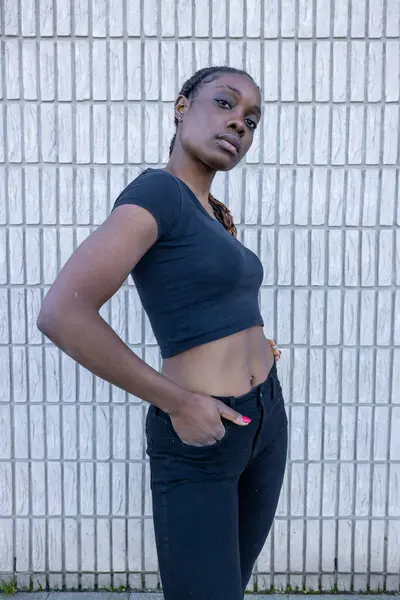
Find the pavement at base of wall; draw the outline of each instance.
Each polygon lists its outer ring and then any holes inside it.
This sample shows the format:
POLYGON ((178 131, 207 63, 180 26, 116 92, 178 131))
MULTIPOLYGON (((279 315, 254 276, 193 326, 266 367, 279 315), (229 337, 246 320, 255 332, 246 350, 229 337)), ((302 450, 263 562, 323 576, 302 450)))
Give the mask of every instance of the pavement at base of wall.
MULTIPOLYGON (((159 593, 125 592, 89 592, 18 592, 10 597, 0 593, 0 600, 39 600, 163 600, 163 595, 159 593)), ((369 594, 312 594, 318 600, 333 600, 339 596, 338 600, 400 600, 400 594, 383 594, 379 595, 369 594)), ((282 594, 246 594, 245 600, 301 600, 302 594, 282 594)))

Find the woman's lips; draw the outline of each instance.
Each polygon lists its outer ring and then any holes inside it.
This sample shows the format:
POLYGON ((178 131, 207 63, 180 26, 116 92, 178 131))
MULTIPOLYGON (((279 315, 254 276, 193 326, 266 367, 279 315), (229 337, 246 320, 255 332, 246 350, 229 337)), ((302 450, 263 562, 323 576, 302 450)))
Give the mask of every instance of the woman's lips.
POLYGON ((236 147, 234 145, 227 141, 219 138, 217 141, 220 146, 227 151, 236 156, 238 155, 238 151, 236 147))

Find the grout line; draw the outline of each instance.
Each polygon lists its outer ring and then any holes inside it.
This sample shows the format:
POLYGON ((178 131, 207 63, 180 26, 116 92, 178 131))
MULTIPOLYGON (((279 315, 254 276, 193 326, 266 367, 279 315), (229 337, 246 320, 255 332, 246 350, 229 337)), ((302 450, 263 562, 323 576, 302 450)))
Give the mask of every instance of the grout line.
MULTIPOLYGON (((145 560, 145 530, 142 505, 141 507, 140 528, 141 533, 140 548, 141 574, 141 585, 142 589, 146 589, 145 560)), ((145 121, 146 117, 145 108, 143 102, 145 99, 145 82, 144 69, 141 69, 141 132, 142 140, 145 140, 145 121)), ((144 0, 140 0, 140 28, 141 50, 141 64, 145 66, 145 48, 144 25, 144 0)), ((144 310, 142 306, 141 312, 143 316, 142 323, 142 338, 145 348, 145 325, 144 310)), ((177 27, 177 2, 174 3, 174 11, 175 17, 174 21, 175 27, 175 38, 178 34, 177 27)), ((142 142, 141 147, 141 157, 142 161, 146 161, 144 144, 142 142)), ((175 64, 178 65, 177 43, 175 43, 175 47, 176 57, 175 64)), ((175 77, 177 77, 178 67, 175 71, 175 77)), ((142 484, 143 482, 143 471, 144 467, 142 467, 142 484)), ((142 490, 142 500, 143 498, 143 488, 142 490)))
MULTIPOLYGON (((55 99, 35 99, 20 97, 22 98, 9 98, 5 97, 4 101, 11 105, 57 105, 57 104, 64 105, 73 104, 74 102, 78 105, 86 105, 95 106, 110 105, 114 104, 119 105, 123 104, 127 106, 134 105, 141 105, 141 101, 136 99, 112 100, 108 98, 104 99, 94 99, 90 93, 90 98, 83 99, 67 100, 59 99, 56 103, 55 99)), ((349 104, 362 107, 365 106, 397 106, 398 100, 358 100, 341 101, 323 100, 287 100, 283 99, 277 100, 268 100, 262 99, 263 106, 273 105, 292 106, 296 101, 298 106, 306 106, 323 105, 336 107, 349 104)), ((159 106, 161 104, 174 106, 174 100, 164 99, 159 99, 146 99, 146 104, 159 106)), ((161 43, 165 41, 172 42, 170 38, 162 38, 161 43)), ((256 40, 249 40, 250 43, 256 40)), ((258 164, 256 163, 246 163, 249 164, 258 164)), ((389 166, 394 163, 388 163, 389 166)), ((242 64, 239 68, 243 68, 242 64)), ((69 165, 70 163, 63 163, 69 165)))
MULTIPOLYGON (((369 499, 368 514, 369 518, 367 528, 367 588, 370 589, 371 585, 371 564, 372 542, 371 538, 372 530, 373 477, 374 471, 373 462, 369 466, 369 488, 368 501, 369 499)), ((369 454, 371 462, 374 456, 375 430, 374 426, 376 410, 375 408, 376 400, 376 385, 374 385, 372 392, 371 423, 371 434, 369 454)), ((366 160, 366 131, 367 111, 365 106, 363 118, 363 140, 362 163, 365 164, 366 160)), ((383 46, 382 61, 382 69, 381 90, 380 97, 384 100, 385 72, 385 46, 383 46)), ((367 86, 370 64, 370 44, 368 40, 366 47, 365 72, 366 70, 365 85, 367 86)), ((377 239, 375 239, 376 255, 376 259, 374 267, 375 275, 374 280, 378 283, 379 269, 379 247, 377 247, 377 239)), ((375 383, 377 374, 376 365, 378 354, 376 348, 372 350, 373 361, 372 368, 372 379, 375 383)), ((374 313, 373 340, 375 346, 377 340, 378 306, 376 306, 374 313)), ((359 280, 361 285, 362 236, 360 235, 361 241, 360 245, 359 276, 359 280)), ((378 197, 382 195, 382 173, 380 170, 379 179, 378 197)), ((364 198, 365 188, 365 171, 362 181, 361 193, 364 198)), ((376 211, 377 209, 376 222, 379 223, 379 202, 377 202, 376 211)), ((382 1, 383 18, 385 21, 385 8, 386 0, 382 1)), ((376 296, 376 302, 380 301, 378 293, 376 296)), ((367 8, 371 8, 368 0, 367 4, 367 8)), ((359 380, 360 374, 358 371, 357 378, 359 380)), ((369 26, 369 20, 367 26, 367 33, 369 26)), ((364 97, 368 100, 368 94, 364 97)))
MULTIPOLYGON (((385 514, 383 546, 383 569, 385 573, 383 577, 383 589, 387 590, 388 550, 389 528, 389 503, 391 466, 390 455, 390 444, 392 437, 392 406, 389 402, 388 415, 388 437, 387 450, 386 477, 385 502, 385 514)), ((385 143, 384 129, 385 105, 381 106, 380 154, 379 160, 383 162, 384 154, 384 141, 385 143)), ((384 42, 382 56, 382 84, 381 93, 382 100, 385 100, 386 78, 386 44, 384 42)), ((379 284, 379 264, 380 236, 378 231, 375 242, 376 248, 375 281, 379 284)), ((390 400, 392 396, 394 357, 393 352, 391 352, 391 360, 389 364, 389 371, 390 375, 388 389, 390 400)), ((393 294, 391 322, 391 342, 394 342, 394 294, 393 294)), ((385 31, 387 26, 387 2, 384 0, 383 5, 383 31, 385 31)), ((378 200, 382 193, 383 175, 380 168, 379 187, 379 191, 378 200)), ((400 152, 400 145, 398 142, 397 165, 399 164, 400 152)), ((395 259, 396 255, 393 251, 393 275, 395 272, 395 259)), ((399 171, 395 172, 398 186, 399 171)), ((377 212, 379 215, 379 202, 377 202, 377 212)), ((368 556, 369 561, 367 566, 370 566, 370 556, 368 556)), ((394 205, 396 205, 396 195, 394 205)), ((379 217, 376 222, 379 223, 379 217)), ((371 531, 371 525, 368 530, 371 531)), ((394 252, 396 247, 393 247, 394 252)))
MULTIPOLYGON (((113 495, 114 463, 111 463, 108 472, 108 503, 109 507, 108 522, 108 537, 107 542, 109 549, 109 567, 110 573, 109 578, 111 586, 114 586, 113 540, 113 521, 112 517, 113 505, 113 495)), ((112 108, 110 82, 109 74, 106 78, 107 117, 106 122, 107 154, 107 164, 111 164, 111 136, 112 108)), ((113 389, 111 385, 109 389, 110 397, 110 404, 107 405, 109 426, 108 429, 108 440, 109 450, 108 457, 111 462, 113 457, 114 409, 115 404, 112 404, 112 397, 113 389)), ((110 38, 109 34, 110 28, 110 4, 105 9, 106 41, 106 72, 108 75, 111 70, 110 59, 110 38)), ((107 185, 107 196, 110 197, 110 169, 106 169, 107 185)), ((110 323, 112 320, 112 308, 113 302, 111 299, 110 306, 111 318, 110 323)), ((96 549, 96 554, 98 553, 99 545, 96 549)), ((94 374, 91 379, 94 379, 94 374)))
MULTIPOLYGON (((258 256, 261 257, 262 231, 261 223, 262 219, 262 203, 258 201, 258 210, 256 222, 258 230, 257 249, 258 256)), ((261 61, 260 68, 260 81, 256 83, 260 88, 261 97, 264 87, 265 81, 264 58, 264 43, 260 50, 260 57, 261 61)), ((260 33, 261 39, 264 39, 265 2, 260 2, 260 33)), ((262 163, 264 159, 264 127, 260 124, 259 128, 260 144, 260 149, 259 158, 262 163)), ((269 545, 270 553, 270 564, 272 567, 272 559, 274 532, 274 528, 272 524, 266 543, 269 545)), ((258 590, 260 587, 260 561, 258 556, 255 567, 256 571, 254 582, 254 589, 258 590)), ((260 170, 257 180, 257 189, 259 198, 262 198, 263 180, 263 175, 260 170)), ((258 301, 260 304, 262 288, 261 286, 258 295, 258 301)), ((245 14, 247 15, 248 6, 247 5, 248 0, 245 0, 245 14)), ((250 171, 246 170, 246 177, 249 172, 250 171)), ((247 21, 245 31, 247 32, 247 21)))
MULTIPOLYGON (((2 38, 11 40, 20 37, 24 40, 32 40, 39 39, 61 41, 69 40, 76 41, 86 40, 89 36, 73 34, 69 35, 50 35, 42 36, 37 34, 35 35, 24 36, 20 33, 14 34, 6 34, 2 33, 2 38)), ((378 40, 387 41, 398 40, 397 36, 389 36, 381 34, 383 36, 375 37, 370 37, 367 35, 363 37, 347 35, 331 36, 334 41, 361 41, 365 39, 374 41, 378 40)), ((277 34, 279 35, 262 38, 268 41, 281 41, 292 40, 296 38, 302 41, 309 41, 313 39, 320 40, 325 40, 330 39, 325 36, 315 36, 314 38, 309 36, 301 36, 294 34, 292 36, 277 34)), ((238 40, 251 41, 257 40, 259 36, 254 36, 244 35, 239 38, 235 36, 226 35, 228 42, 232 41, 234 42, 238 40)), ((107 35, 94 37, 90 39, 105 41, 110 40, 119 40, 125 38, 124 34, 120 35, 107 35)), ((201 36, 189 35, 184 36, 175 34, 175 36, 168 36, 168 39, 173 37, 180 41, 196 39, 205 39, 201 36)), ((142 36, 145 39, 153 40, 157 39, 157 34, 151 35, 147 34, 142 36)), ((127 35, 127 39, 141 39, 140 35, 127 35)), ((211 39, 219 40, 224 39, 220 36, 216 36, 211 39)))
MULTIPOLYGON (((281 343, 282 348, 306 348, 324 349, 341 348, 342 344, 310 344, 310 346, 300 343, 281 343)), ((360 346, 353 344, 344 344, 343 347, 348 349, 367 348, 382 348, 386 349, 395 348, 400 348, 400 344, 360 344, 360 346)), ((369 286, 362 289, 368 291, 376 292, 380 290, 391 291, 396 291, 392 286, 387 286, 379 288, 376 286, 369 286)), ((137 343, 133 344, 129 344, 129 348, 136 349, 157 347, 157 344, 153 343, 144 344, 137 343)), ((307 286, 295 286, 299 290, 308 290, 310 287, 311 291, 330 291, 326 288, 319 288, 318 286, 307 286)), ((51 342, 43 342, 45 343, 28 344, 28 347, 36 348, 45 347, 51 348, 53 346, 51 342)), ((25 343, 1 343, 0 347, 25 347, 25 343)), ((337 291, 360 291, 350 287, 339 287, 332 288, 337 291)), ((262 288, 275 290, 277 286, 269 285, 264 285, 262 288)), ((19 289, 23 286, 1 286, 7 289, 19 289)), ((289 290, 290 286, 282 286, 289 290)), ((57 404, 62 404, 62 402, 57 402, 57 404)), ((65 404, 71 404, 66 401, 65 404)), ((22 405, 24 402, 20 402, 22 405)), ((54 404, 54 402, 49 403, 54 404)))
MULTIPOLYGON (((307 346, 306 357, 306 372, 308 375, 306 378, 306 396, 307 400, 304 413, 305 417, 305 436, 308 440, 308 434, 310 414, 310 407, 309 398, 310 393, 311 345, 311 304, 312 298, 311 283, 312 279, 311 272, 311 268, 307 268, 307 309, 306 342, 307 346)), ((308 496, 309 458, 309 450, 308 443, 305 443, 304 468, 304 523, 303 546, 303 588, 306 589, 307 575, 307 544, 309 536, 309 529, 307 520, 308 510, 308 496)), ((307 225, 312 224, 312 209, 311 202, 312 194, 311 187, 313 180, 315 169, 315 143, 311 145, 310 160, 311 164, 308 177, 309 195, 307 210, 307 225)), ((317 0, 314 0, 312 10, 312 39, 316 40, 316 32, 317 10, 316 4, 317 0)), ((316 109, 312 108, 311 139, 315 141, 316 121, 316 109)), ((312 42, 312 74, 316 73, 316 58, 317 50, 315 41, 312 42)), ((311 231, 307 229, 307 262, 311 256, 312 248, 311 231)), ((319 568, 318 581, 320 584, 321 574, 321 546, 318 542, 318 562, 319 568)), ((312 100, 315 101, 316 95, 316 88, 315 77, 312 77, 312 100)), ((319 537, 322 538, 321 525, 319 531, 319 537)))
MULTIPOLYGON (((280 515, 276 517, 276 521, 282 521, 284 522, 289 520, 298 521, 325 521, 328 517, 318 516, 314 516, 304 517, 303 515, 299 516, 282 516, 280 515)), ((354 516, 344 515, 339 517, 339 520, 346 522, 349 521, 357 521, 368 522, 371 518, 367 516, 354 516)), ((16 520, 20 517, 12 516, 7 516, 1 515, 0 520, 16 520)), ((386 522, 387 516, 378 517, 373 515, 372 520, 386 522)), ((128 517, 129 520, 142 520, 142 517, 128 517)), ((42 516, 38 515, 39 518, 46 519, 53 518, 53 515, 49 516, 42 516)), ((83 520, 88 519, 92 519, 93 515, 84 515, 83 520)), ((374 464, 381 464, 385 465, 388 461, 379 461, 374 464)), ((302 465, 303 461, 291 461, 287 461, 302 465)), ((145 515, 143 518, 146 521, 152 518, 152 517, 145 515)), ((391 515, 391 518, 400 518, 400 514, 398 515, 391 515)), ((399 461, 391 461, 390 464, 399 464, 399 461)), ((316 464, 320 464, 320 461, 312 461, 316 464)), ((331 461, 331 464, 336 464, 336 461, 331 461)), ((62 515, 54 515, 58 517, 62 515)), ((75 570, 70 571, 75 573, 75 570)), ((353 461, 347 461, 350 463, 353 461)))
MULTIPOLYGON (((293 163, 297 163, 298 129, 298 90, 299 86, 298 77, 299 52, 297 35, 295 33, 294 40, 294 74, 293 97, 294 101, 293 114, 293 139, 292 143, 293 163)), ((291 463, 287 473, 287 483, 289 491, 287 508, 289 517, 288 521, 287 538, 286 542, 287 548, 287 560, 288 572, 286 578, 287 585, 291 585, 292 567, 291 544, 292 530, 295 534, 295 528, 292 517, 292 487, 293 473, 292 464, 291 463)), ((290 316, 290 338, 292 343, 294 343, 295 320, 294 320, 296 296, 295 297, 294 282, 295 250, 294 247, 294 230, 290 231, 290 259, 291 263, 290 286, 291 291, 290 296, 290 303, 291 307, 290 316)), ((295 193, 296 189, 296 170, 292 166, 291 173, 290 224, 294 224, 295 193)), ((294 28, 297 33, 299 24, 299 11, 298 2, 296 2, 294 12, 294 28)), ((294 369, 292 368, 290 372, 290 388, 293 394, 294 384, 294 369)), ((289 410, 292 422, 292 405, 285 403, 289 410)), ((293 364, 295 364, 296 352, 294 349, 291 354, 293 358, 293 364)), ((305 457, 306 439, 304 435, 303 446, 303 452, 305 457)), ((289 456, 292 457, 292 445, 290 440, 290 451, 289 456)), ((303 572, 305 558, 303 554, 303 572)), ((305 531, 305 527, 303 523, 303 531, 305 531)), ((283 22, 280 18, 278 22, 283 22)), ((281 158, 279 155, 279 163, 281 158)))
MULTIPOLYGON (((290 459, 289 457, 288 462, 292 464, 329 464, 333 465, 337 463, 340 464, 362 464, 369 465, 370 463, 369 459, 361 459, 357 460, 351 459, 342 459, 337 461, 336 459, 321 459, 323 460, 310 459, 306 461, 303 459, 290 459)), ((97 464, 120 464, 126 461, 123 459, 115 459, 111 460, 107 459, 96 459, 94 462, 97 464)), ((400 465, 400 459, 393 459, 388 461, 383 459, 372 460, 374 465, 384 465, 388 462, 392 465, 400 465)), ((71 462, 71 459, 49 459, 48 462, 58 464, 61 462, 71 462)), ((76 459, 77 464, 91 464, 94 459, 76 459)), ((135 464, 142 464, 142 459, 131 459, 131 462, 135 464)), ((14 463, 25 463, 27 459, 14 459, 14 463)), ((32 464, 42 462, 44 459, 31 459, 32 464)), ((284 401, 286 402, 284 403, 290 406, 305 406, 284 401)), ((372 406, 368 404, 362 403, 358 405, 364 408, 372 406)), ((9 459, 1 459, 0 464, 9 463, 9 459)), ((326 406, 337 407, 337 403, 333 404, 326 404, 326 406)), ((312 407, 319 407, 322 405, 313 404, 312 407)), ((343 405, 353 407, 354 407, 354 404, 343 405)), ((386 405, 380 403, 380 406, 385 407, 386 405)), ((0 515, 0 519, 4 517, 4 515, 0 515)), ((117 406, 124 406, 120 404, 117 406)), ((69 405, 73 407, 75 405, 69 405)), ((108 405, 103 405, 104 407, 108 405)))

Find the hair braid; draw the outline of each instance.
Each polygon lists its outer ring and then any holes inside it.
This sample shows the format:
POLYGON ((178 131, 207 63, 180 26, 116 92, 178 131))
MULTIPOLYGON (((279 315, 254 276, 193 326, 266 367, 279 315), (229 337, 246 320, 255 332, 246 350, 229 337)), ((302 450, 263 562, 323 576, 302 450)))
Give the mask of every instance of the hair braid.
POLYGON ((225 204, 218 200, 210 193, 208 198, 209 202, 213 209, 214 214, 216 217, 229 232, 235 237, 237 236, 237 229, 234 223, 232 215, 228 208, 225 204))
MULTIPOLYGON (((246 75, 255 83, 251 76, 245 71, 227 66, 219 66, 215 67, 209 67, 198 70, 191 78, 184 83, 179 94, 184 96, 189 99, 193 99, 198 93, 202 86, 215 80, 223 73, 229 73, 242 75, 246 75)), ((210 193, 208 198, 213 210, 215 216, 227 230, 235 237, 237 236, 237 230, 230 212, 227 206, 222 202, 218 200, 210 193)), ((171 156, 174 146, 176 138, 176 132, 171 141, 169 152, 169 156, 171 156)), ((176 128, 178 125, 178 121, 175 116, 174 121, 176 128)))

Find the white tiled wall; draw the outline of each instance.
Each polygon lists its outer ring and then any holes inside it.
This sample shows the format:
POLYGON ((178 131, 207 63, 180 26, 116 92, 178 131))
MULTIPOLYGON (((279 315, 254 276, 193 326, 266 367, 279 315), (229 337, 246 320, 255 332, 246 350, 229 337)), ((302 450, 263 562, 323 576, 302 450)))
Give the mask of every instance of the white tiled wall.
MULTIPOLYGON (((252 582, 259 590, 290 587, 399 590, 400 540, 400 256, 399 157, 400 0, 19 0, 2 0, 1 6, 0 138, 0 264, 0 580, 17 573, 18 584, 57 587, 156 586, 157 570, 148 486, 148 468, 142 440, 144 405, 77 366, 41 335, 34 325, 43 296, 75 247, 106 218, 118 192, 147 165, 163 165, 173 131, 173 101, 183 81, 201 66, 225 64, 246 68, 261 85, 264 99, 264 122, 245 161, 228 175, 218 175, 212 192, 230 206, 245 242, 258 252, 264 264, 265 277, 260 299, 268 336, 276 338, 283 351, 280 372, 287 403, 291 431, 288 468, 274 529, 259 561, 252 582)), ((130 280, 104 308, 103 315, 130 346, 153 366, 159 367, 159 351, 130 280)))

